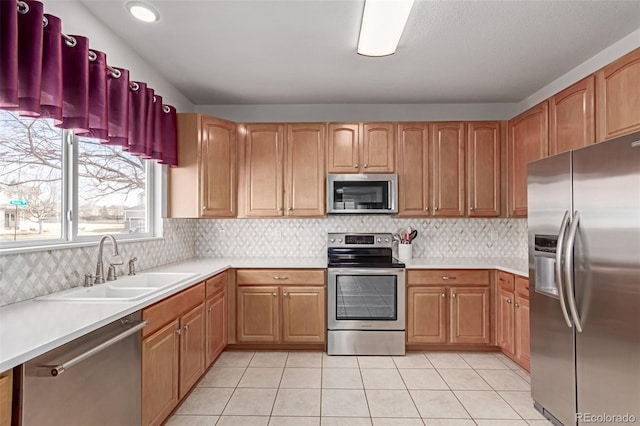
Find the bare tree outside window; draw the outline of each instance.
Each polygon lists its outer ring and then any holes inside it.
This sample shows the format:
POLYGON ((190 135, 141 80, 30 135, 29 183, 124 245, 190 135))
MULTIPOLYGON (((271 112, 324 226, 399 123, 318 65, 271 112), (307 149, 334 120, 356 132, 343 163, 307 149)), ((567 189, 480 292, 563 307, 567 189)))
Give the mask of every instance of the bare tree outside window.
MULTIPOLYGON (((0 213, 4 219, 0 226, 0 241, 52 239, 62 239, 62 223, 64 215, 62 211, 62 178, 65 166, 62 157, 62 130, 54 126, 50 120, 20 117, 17 113, 0 111, 0 213)), ((77 151, 78 211, 75 216, 78 223, 78 235, 82 236, 109 233, 148 233, 146 192, 147 188, 147 177, 145 171, 145 160, 127 153, 118 146, 105 145, 91 139, 77 138, 77 151)))

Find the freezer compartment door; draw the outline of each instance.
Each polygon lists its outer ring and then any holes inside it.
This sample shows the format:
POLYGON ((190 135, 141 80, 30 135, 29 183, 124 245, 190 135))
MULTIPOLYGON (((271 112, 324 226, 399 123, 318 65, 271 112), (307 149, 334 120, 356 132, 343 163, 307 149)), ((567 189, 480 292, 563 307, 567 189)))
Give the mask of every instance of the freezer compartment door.
MULTIPOLYGON (((580 217, 574 249, 574 275, 577 309, 584 330, 576 337, 577 365, 578 413, 585 413, 630 416, 640 419, 640 152, 640 133, 591 146, 574 152, 574 206, 580 217)), ((587 423, 586 419, 578 424, 587 423)))
POLYGON ((531 376, 532 396, 539 407, 566 425, 575 425, 576 400, 575 385, 575 367, 574 332, 570 322, 566 320, 561 301, 560 282, 556 272, 558 250, 562 250, 561 243, 561 227, 565 217, 570 217, 572 210, 571 165, 571 153, 566 153, 531 163, 528 170, 528 205, 529 275, 535 281, 530 289, 531 376))

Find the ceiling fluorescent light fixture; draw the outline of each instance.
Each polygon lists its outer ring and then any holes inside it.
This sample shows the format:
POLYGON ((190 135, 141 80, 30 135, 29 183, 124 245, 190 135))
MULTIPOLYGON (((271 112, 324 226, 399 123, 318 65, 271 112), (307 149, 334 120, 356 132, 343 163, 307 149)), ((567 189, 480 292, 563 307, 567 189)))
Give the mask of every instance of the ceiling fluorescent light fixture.
POLYGON ((149 23, 155 22, 159 20, 159 13, 156 9, 149 5, 143 2, 137 1, 132 1, 125 4, 130 13, 136 18, 141 21, 149 23))
POLYGON ((357 52, 358 54, 368 56, 386 56, 395 53, 414 2, 414 0, 365 0, 365 5, 361 27, 357 52))

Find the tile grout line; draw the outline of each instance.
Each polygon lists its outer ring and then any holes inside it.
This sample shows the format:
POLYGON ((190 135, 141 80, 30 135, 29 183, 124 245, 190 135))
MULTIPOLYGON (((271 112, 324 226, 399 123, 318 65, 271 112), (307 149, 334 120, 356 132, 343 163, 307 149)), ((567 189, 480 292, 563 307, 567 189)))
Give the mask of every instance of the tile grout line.
MULTIPOLYGON (((437 367, 432 363, 433 364, 436 371, 439 376, 447 386, 449 388, 449 392, 451 393, 468 415, 472 422, 476 424, 477 425, 474 418, 463 403, 459 400, 458 396, 455 393, 451 386, 442 375, 437 367)), ((472 370, 472 367, 458 354, 460 353, 455 352, 456 355, 461 358, 464 363, 468 365, 472 370)), ((431 363, 431 361, 427 355, 426 354, 424 355, 428 358, 431 363)))
POLYGON ((234 395, 237 390, 240 383, 242 379, 246 373, 252 360, 256 353, 257 352, 253 352, 247 364, 244 368, 243 374, 241 376, 237 383, 227 402, 221 412, 216 423, 216 425, 220 422, 225 411, 234 395))
MULTIPOLYGON (((399 369, 395 359, 391 358, 396 366, 396 370, 402 381, 414 407, 419 416, 420 419, 424 426, 425 423, 414 399, 408 387, 406 382, 399 369)), ((422 353, 423 357, 430 363, 430 362, 424 353, 422 353)))

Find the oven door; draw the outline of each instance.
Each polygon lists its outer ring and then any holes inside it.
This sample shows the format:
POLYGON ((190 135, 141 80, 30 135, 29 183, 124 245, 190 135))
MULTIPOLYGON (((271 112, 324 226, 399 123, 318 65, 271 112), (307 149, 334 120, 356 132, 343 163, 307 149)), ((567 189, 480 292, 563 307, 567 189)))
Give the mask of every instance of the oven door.
POLYGON ((382 269, 378 268, 328 268, 328 330, 405 330, 405 269, 399 268, 382 269))

